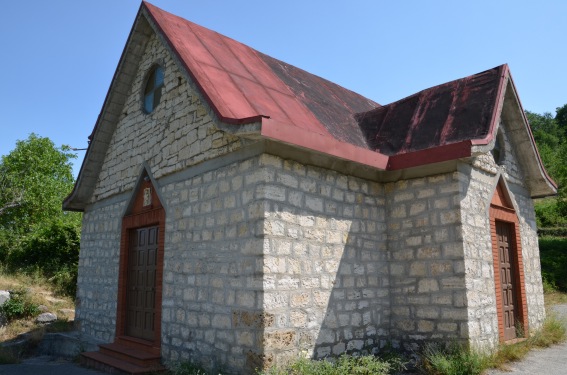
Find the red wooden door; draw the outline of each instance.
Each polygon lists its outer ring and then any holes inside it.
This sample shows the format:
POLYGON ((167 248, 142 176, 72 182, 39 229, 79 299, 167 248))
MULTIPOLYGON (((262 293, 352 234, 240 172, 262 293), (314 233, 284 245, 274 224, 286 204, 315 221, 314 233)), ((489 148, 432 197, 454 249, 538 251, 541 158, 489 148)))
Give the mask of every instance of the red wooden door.
POLYGON ((131 230, 130 235, 130 245, 128 251, 128 267, 126 296, 127 306, 127 314, 126 318, 125 335, 147 340, 153 340, 154 336, 156 308, 155 304, 156 290, 156 273, 158 246, 158 226, 141 228, 131 230))
POLYGON ((504 334, 504 340, 508 340, 516 338, 516 326, 515 324, 518 320, 516 301, 516 288, 517 284, 514 266, 515 259, 513 251, 512 236, 514 232, 514 228, 513 224, 499 221, 496 221, 496 231, 498 240, 500 268, 500 274, 502 293, 503 316, 504 334))

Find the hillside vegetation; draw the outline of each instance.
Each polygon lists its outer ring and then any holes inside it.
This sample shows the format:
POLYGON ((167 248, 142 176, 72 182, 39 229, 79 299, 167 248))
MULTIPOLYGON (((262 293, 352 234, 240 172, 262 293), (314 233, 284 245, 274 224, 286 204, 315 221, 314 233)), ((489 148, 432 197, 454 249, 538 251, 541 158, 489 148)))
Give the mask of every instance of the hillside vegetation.
POLYGON ((14 149, 7 155, 1 157, 0 166, 0 269, 3 273, 22 274, 37 276, 54 286, 59 294, 75 297, 76 280, 80 238, 81 214, 62 211, 62 201, 71 192, 74 182, 71 159, 77 158, 67 146, 56 147, 50 139, 31 134, 26 140, 18 141, 14 149))
POLYGON ((557 108, 555 116, 549 113, 537 114, 527 111, 526 112, 527 117, 542 160, 548 173, 555 181, 558 185, 558 196, 543 199, 536 201, 536 207, 537 223, 541 234, 546 234, 556 236, 567 236, 567 115, 567 105, 557 108))

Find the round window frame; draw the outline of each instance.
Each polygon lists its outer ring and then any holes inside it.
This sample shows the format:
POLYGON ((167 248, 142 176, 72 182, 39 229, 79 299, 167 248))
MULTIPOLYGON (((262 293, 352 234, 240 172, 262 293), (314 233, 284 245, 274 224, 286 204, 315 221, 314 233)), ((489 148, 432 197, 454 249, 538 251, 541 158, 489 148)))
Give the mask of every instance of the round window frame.
MULTIPOLYGON (((143 113, 148 115, 153 113, 162 101, 163 94, 163 90, 165 86, 165 74, 166 70, 165 65, 162 61, 157 61, 149 67, 144 76, 143 82, 144 82, 143 88, 140 92, 140 100, 143 113), (161 89, 160 96, 157 103, 153 103, 151 110, 148 110, 146 103, 146 98, 147 94, 146 91, 149 84, 149 80, 157 69, 161 69, 164 77, 163 81, 159 87, 161 89)), ((154 87, 153 92, 155 93, 156 89, 154 87)))

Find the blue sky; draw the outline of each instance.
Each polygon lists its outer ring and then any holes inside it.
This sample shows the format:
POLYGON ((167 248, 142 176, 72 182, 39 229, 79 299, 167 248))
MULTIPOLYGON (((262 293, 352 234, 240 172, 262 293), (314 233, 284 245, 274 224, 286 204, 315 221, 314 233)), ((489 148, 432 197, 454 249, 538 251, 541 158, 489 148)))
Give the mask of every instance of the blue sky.
MULTIPOLYGON (((555 112, 555 108, 567 104, 567 1, 402 1, 353 1, 349 3, 335 0, 237 1, 152 0, 154 5, 235 39, 260 51, 330 80, 383 104, 394 101, 426 88, 485 70, 504 63, 509 65, 524 108, 536 113, 555 112)), ((2 88, 0 92, 0 156, 9 153, 18 139, 26 139, 31 132, 51 138, 57 146, 64 144, 79 148, 85 147, 102 105, 140 3, 136 0, 98 0, 94 1, 60 0, 3 1, 0 25, 2 88)), ((85 151, 79 151, 73 172, 77 175, 85 151)))

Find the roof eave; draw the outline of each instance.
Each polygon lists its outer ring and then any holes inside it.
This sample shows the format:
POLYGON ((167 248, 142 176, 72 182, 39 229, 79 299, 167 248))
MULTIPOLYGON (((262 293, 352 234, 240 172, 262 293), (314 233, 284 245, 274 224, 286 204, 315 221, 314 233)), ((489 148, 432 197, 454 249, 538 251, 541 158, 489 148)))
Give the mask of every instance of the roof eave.
POLYGON ((333 137, 327 135, 314 132, 292 125, 287 124, 268 118, 262 119, 260 135, 264 138, 281 142, 305 149, 307 149, 341 159, 351 161, 363 165, 372 167, 381 170, 386 170, 388 163, 388 156, 380 153, 337 140, 333 137))
POLYGON ((504 106, 508 98, 513 98, 514 103, 519 113, 520 120, 529 140, 529 148, 533 153, 533 167, 539 175, 535 178, 530 179, 532 182, 532 198, 538 198, 555 195, 557 194, 557 184, 548 174, 543 164, 520 99, 508 65, 504 64, 502 67, 501 77, 498 89, 497 101, 492 116, 488 134, 483 138, 472 140, 473 154, 475 149, 482 151, 487 151, 494 146, 494 140, 497 134, 499 124, 503 114, 504 106))
POLYGON ((471 140, 472 146, 477 146, 486 145, 490 144, 495 137, 497 129, 503 108, 506 88, 506 86, 511 77, 509 67, 506 63, 500 66, 500 77, 496 97, 496 101, 489 125, 489 129, 487 134, 484 138, 471 140))
POLYGON ((110 138, 114 132, 107 127, 115 126, 118 120, 118 115, 111 110, 121 109, 129 90, 134 74, 122 74, 126 67, 134 67, 131 60, 136 58, 140 53, 141 48, 135 53, 136 44, 144 41, 154 31, 142 23, 146 20, 142 15, 144 4, 142 3, 135 18, 134 24, 130 32, 107 93, 101 110, 94 127, 89 137, 90 142, 88 147, 72 192, 64 200, 62 206, 64 210, 73 211, 83 211, 92 193, 105 156, 109 140, 100 138, 110 138))

